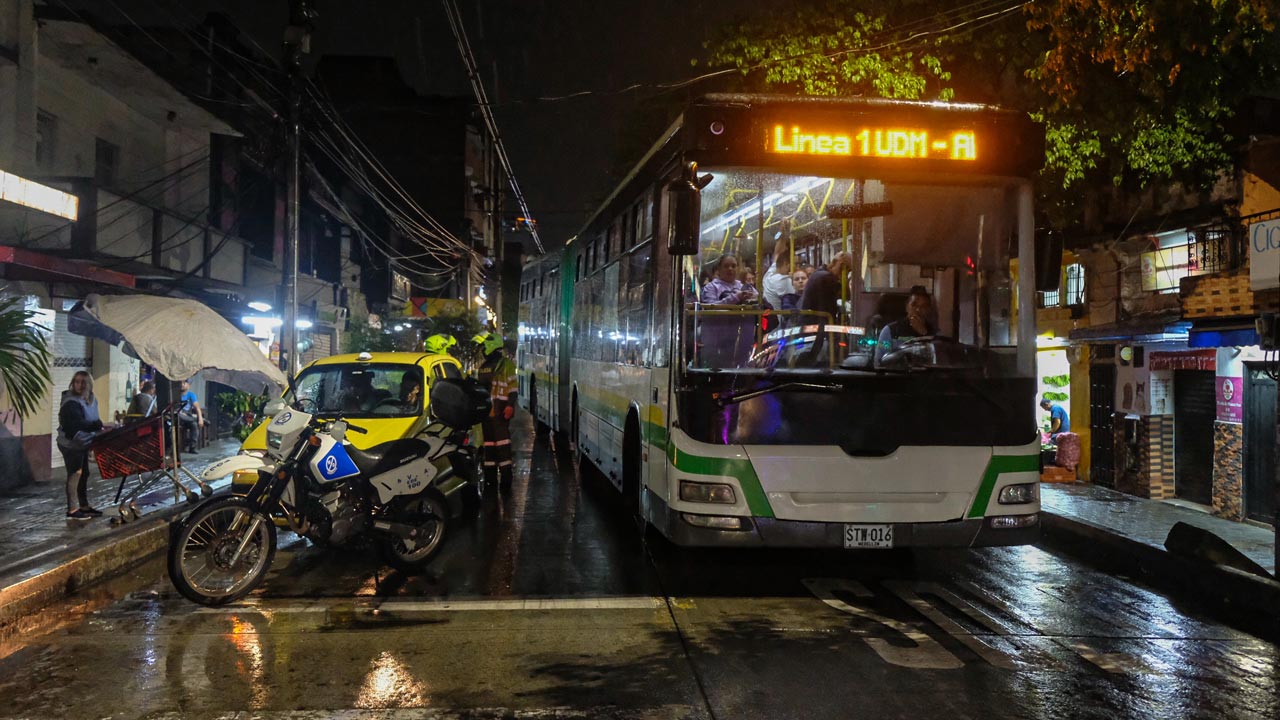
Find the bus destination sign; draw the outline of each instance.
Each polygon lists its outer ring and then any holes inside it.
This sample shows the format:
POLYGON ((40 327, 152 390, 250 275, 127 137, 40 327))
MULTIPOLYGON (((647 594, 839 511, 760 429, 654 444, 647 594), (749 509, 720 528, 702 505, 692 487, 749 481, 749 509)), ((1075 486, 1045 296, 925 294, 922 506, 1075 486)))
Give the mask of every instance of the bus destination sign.
POLYGON ((825 129, 817 130, 800 125, 775 124, 769 129, 765 142, 767 152, 786 155, 829 156, 976 161, 978 157, 976 133, 971 130, 958 130, 941 133, 931 133, 928 129, 890 126, 869 126, 836 130, 825 129))

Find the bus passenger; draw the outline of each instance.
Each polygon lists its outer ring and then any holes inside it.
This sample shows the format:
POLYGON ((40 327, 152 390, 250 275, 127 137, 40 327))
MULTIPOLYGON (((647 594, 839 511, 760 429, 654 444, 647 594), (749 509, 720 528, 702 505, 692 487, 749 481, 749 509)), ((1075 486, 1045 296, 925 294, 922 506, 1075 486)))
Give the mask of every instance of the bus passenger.
POLYGON ((786 253, 787 245, 780 240, 775 246, 774 253, 769 265, 766 269, 763 280, 763 293, 764 301, 773 309, 783 308, 783 297, 788 294, 794 294, 800 291, 793 286, 790 275, 791 267, 790 257, 786 253))
POLYGON ((846 252, 840 252, 825 266, 808 275, 804 292, 801 298, 800 309, 810 311, 828 313, 830 322, 836 319, 841 296, 840 287, 840 275, 853 269, 852 256, 846 252))
POLYGON ((725 254, 716 260, 711 267, 712 279, 702 288, 701 302, 705 304, 726 304, 739 305, 758 301, 758 296, 754 287, 747 286, 737 279, 738 259, 730 254, 725 254))
POLYGON ((799 309, 802 296, 807 283, 808 275, 802 270, 798 269, 791 273, 790 280, 794 292, 784 293, 781 297, 781 309, 788 310, 792 310, 799 309))

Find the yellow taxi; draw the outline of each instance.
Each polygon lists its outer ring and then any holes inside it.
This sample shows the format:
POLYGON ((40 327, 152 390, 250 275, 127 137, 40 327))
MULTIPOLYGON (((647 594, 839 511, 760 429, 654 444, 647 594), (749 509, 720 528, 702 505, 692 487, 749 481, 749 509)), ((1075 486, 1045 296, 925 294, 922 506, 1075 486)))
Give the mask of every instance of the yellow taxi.
MULTIPOLYGON (((430 386, 440 378, 461 379, 464 370, 458 360, 448 354, 411 352, 363 352, 328 357, 310 363, 296 376, 293 390, 287 390, 282 399, 286 406, 296 406, 303 411, 320 417, 340 415, 367 430, 366 434, 350 433, 345 439, 359 449, 366 450, 380 444, 413 436, 426 427, 429 417, 427 411, 430 386)), ((241 447, 241 454, 265 455, 267 422, 263 422, 246 438, 241 447)), ((233 477, 233 491, 243 493, 257 481, 257 469, 235 470, 233 477)))

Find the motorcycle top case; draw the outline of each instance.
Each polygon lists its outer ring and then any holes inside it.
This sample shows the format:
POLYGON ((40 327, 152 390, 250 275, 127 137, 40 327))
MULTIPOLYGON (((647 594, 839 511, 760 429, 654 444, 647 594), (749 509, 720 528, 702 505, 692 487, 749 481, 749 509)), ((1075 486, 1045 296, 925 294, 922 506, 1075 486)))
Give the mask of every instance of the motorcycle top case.
POLYGON ((326 483, 342 480, 359 474, 359 469, 349 455, 343 445, 334 441, 330 438, 322 436, 323 445, 310 461, 311 469, 314 477, 326 483))

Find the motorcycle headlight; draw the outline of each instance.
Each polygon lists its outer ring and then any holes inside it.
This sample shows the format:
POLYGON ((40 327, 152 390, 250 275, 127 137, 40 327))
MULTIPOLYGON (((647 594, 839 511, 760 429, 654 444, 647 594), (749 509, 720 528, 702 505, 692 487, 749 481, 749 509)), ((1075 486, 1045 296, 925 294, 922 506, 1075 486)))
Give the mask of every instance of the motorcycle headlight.
POLYGON ((281 434, 272 432, 268 432, 267 437, 267 444, 272 449, 280 449, 282 444, 283 439, 281 434))

